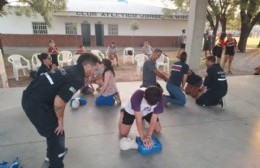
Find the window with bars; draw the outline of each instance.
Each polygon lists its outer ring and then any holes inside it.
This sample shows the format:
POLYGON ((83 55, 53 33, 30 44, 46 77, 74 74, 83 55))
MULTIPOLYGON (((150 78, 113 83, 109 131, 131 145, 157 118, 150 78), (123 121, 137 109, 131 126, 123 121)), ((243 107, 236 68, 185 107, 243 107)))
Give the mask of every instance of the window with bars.
POLYGON ((108 35, 118 35, 118 25, 116 24, 108 24, 108 35))
POLYGON ((65 23, 65 33, 69 35, 77 35, 77 24, 75 23, 65 23))
POLYGON ((33 32, 35 34, 47 34, 47 26, 45 22, 32 22, 33 32))

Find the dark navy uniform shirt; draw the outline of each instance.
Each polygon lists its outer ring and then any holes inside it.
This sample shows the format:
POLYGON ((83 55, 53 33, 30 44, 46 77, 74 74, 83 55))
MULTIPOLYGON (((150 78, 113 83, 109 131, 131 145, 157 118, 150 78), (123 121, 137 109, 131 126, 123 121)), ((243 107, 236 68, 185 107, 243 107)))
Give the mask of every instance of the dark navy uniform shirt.
POLYGON ((204 81, 204 86, 207 86, 208 89, 214 91, 227 91, 227 84, 225 72, 223 70, 220 66, 220 64, 214 64, 206 70, 208 75, 207 75, 204 81))
POLYGON ((37 77, 38 77, 46 72, 50 71, 51 69, 47 67, 42 63, 42 64, 39 68, 37 72, 37 77))
POLYGON ((84 70, 82 66, 75 66, 77 65, 69 67, 66 69, 61 68, 54 70, 52 70, 43 74, 40 76, 35 80, 31 82, 24 92, 25 97, 23 98, 29 99, 33 99, 35 103, 36 102, 40 104, 44 104, 53 107, 55 97, 58 95, 62 98, 64 102, 68 102, 71 98, 84 84, 84 70))

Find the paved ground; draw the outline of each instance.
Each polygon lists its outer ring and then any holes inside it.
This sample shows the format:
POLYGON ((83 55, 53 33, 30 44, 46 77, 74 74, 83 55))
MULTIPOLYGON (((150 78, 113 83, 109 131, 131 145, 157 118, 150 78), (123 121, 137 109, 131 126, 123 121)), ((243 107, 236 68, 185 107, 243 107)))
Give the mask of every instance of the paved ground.
MULTIPOLYGON (((228 77, 229 91, 226 100, 227 107, 224 111, 217 107, 205 108, 196 106, 192 97, 187 96, 187 103, 185 107, 179 107, 175 106, 165 109, 160 118, 162 125, 162 130, 161 134, 157 135, 163 145, 163 152, 149 156, 141 156, 136 150, 124 151, 120 151, 119 146, 118 128, 117 128, 120 107, 108 108, 103 107, 98 108, 93 105, 95 96, 87 96, 88 105, 76 111, 66 108, 65 117, 66 145, 70 150, 64 161, 66 168, 123 168, 156 168, 163 167, 186 168, 259 168, 260 162, 260 110, 259 97, 260 93, 259 86, 260 80, 259 76, 242 76, 238 77, 228 77)), ((23 88, 13 88, 9 89, 0 89, 0 94, 2 98, 0 102, 0 160, 10 160, 18 155, 21 158, 24 168, 47 168, 48 164, 43 161, 46 147, 44 139, 39 136, 21 109, 20 102, 21 95, 23 88)), ((131 94, 140 84, 139 82, 118 83, 118 87, 124 104, 129 98, 131 94)), ((130 136, 133 137, 137 134, 136 127, 134 126, 130 136)))

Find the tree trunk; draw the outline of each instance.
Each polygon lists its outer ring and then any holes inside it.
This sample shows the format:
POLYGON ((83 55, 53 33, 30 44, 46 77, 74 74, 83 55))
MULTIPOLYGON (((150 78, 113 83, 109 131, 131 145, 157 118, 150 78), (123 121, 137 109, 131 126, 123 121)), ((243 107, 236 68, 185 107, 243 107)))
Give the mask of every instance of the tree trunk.
POLYGON ((215 45, 216 44, 217 32, 219 24, 218 19, 216 23, 216 24, 213 28, 213 33, 212 42, 211 46, 212 44, 212 50, 215 45))
POLYGON ((225 17, 222 17, 220 20, 221 25, 222 29, 222 32, 226 32, 226 26, 227 22, 225 17))
POLYGON ((246 53, 246 48, 247 40, 250 34, 252 28, 250 29, 251 28, 246 28, 245 26, 244 30, 241 26, 241 32, 239 41, 238 45, 238 49, 239 51, 244 53, 245 51, 246 53))

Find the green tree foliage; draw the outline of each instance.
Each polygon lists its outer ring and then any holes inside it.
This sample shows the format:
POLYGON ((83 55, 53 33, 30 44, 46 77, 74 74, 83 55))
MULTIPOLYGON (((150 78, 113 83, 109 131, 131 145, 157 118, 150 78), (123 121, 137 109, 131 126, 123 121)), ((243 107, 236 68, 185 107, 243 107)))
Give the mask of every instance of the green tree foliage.
POLYGON ((133 45, 133 41, 134 35, 136 30, 139 30, 140 27, 138 22, 134 20, 129 24, 131 25, 129 25, 131 30, 133 31, 131 43, 132 43, 132 47, 133 45))
POLYGON ((32 16, 33 14, 37 13, 41 15, 48 26, 51 26, 51 17, 54 12, 62 11, 66 9, 66 0, 21 0, 13 1, 11 2, 16 4, 15 8, 14 6, 10 6, 8 5, 8 1, 4 0, 0 0, 0 15, 2 16, 8 13, 13 13, 19 16, 24 14, 25 15, 28 17, 32 16))
POLYGON ((240 39, 238 44, 238 48, 240 52, 245 52, 246 50, 246 48, 247 40, 249 36, 251 31, 254 26, 255 25, 260 22, 260 1, 258 0, 236 0, 237 2, 240 6, 241 27, 240 39))

